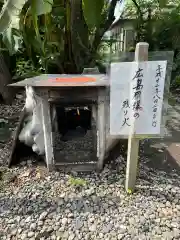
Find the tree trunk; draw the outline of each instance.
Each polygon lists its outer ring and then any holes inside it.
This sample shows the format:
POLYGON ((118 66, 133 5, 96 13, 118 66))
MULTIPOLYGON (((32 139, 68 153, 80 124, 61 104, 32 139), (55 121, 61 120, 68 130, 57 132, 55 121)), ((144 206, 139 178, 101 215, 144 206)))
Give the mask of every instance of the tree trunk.
POLYGON ((9 70, 6 64, 2 53, 0 53, 0 95, 1 95, 3 100, 6 104, 10 104, 12 102, 14 95, 12 89, 7 86, 7 85, 12 83, 12 78, 9 70))
POLYGON ((77 69, 78 72, 81 73, 85 67, 89 67, 89 63, 91 60, 91 56, 89 44, 89 37, 88 28, 84 18, 82 6, 82 0, 71 0, 71 29, 72 49, 75 62, 77 69))
POLYGON ((92 55, 95 56, 95 52, 96 53, 99 46, 101 42, 102 38, 107 30, 109 29, 115 19, 114 13, 116 5, 118 1, 119 0, 111 0, 111 2, 109 6, 107 17, 107 19, 103 21, 100 25, 100 27, 96 29, 94 40, 92 46, 92 55))
POLYGON ((71 5, 71 0, 64 0, 64 8, 66 12, 65 16, 65 27, 64 44, 64 48, 65 52, 64 57, 63 66, 65 73, 71 74, 76 73, 77 73, 77 70, 76 65, 74 59, 72 47, 71 30, 71 10, 72 12, 71 5))
POLYGON ((83 13, 82 4, 82 0, 69 0, 70 1, 71 15, 71 40, 73 56, 74 61, 76 65, 76 68, 78 73, 82 73, 83 69, 89 67, 95 67, 96 61, 96 53, 102 38, 104 34, 109 28, 115 19, 114 15, 114 11, 118 0, 112 0, 109 7, 107 15, 107 19, 101 23, 100 27, 96 29, 93 43, 90 44, 89 37, 89 31, 83 13))

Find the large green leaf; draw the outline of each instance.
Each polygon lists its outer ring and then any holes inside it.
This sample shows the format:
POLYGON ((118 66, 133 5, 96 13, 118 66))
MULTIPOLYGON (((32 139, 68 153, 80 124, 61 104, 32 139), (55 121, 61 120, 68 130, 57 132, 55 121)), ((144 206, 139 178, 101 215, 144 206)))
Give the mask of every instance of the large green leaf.
POLYGON ((8 50, 10 55, 12 55, 16 53, 19 49, 21 46, 22 40, 19 34, 17 34, 16 29, 8 28, 3 34, 3 42, 6 47, 8 50))
POLYGON ((37 16, 49 13, 52 11, 52 7, 53 3, 54 0, 32 0, 31 3, 32 1, 33 10, 33 14, 37 15, 37 16))
POLYGON ((82 0, 83 6, 83 15, 84 13, 85 20, 88 26, 89 30, 91 30, 95 28, 98 28, 101 22, 101 16, 105 2, 104 0, 82 0))
POLYGON ((0 16, 0 33, 2 33, 12 26, 13 24, 18 22, 18 18, 19 14, 21 11, 24 5, 27 0, 7 0, 4 4, 1 11, 0 16))
MULTIPOLYGON (((28 0, 6 0, 4 4, 1 11, 0 16, 0 33, 2 33, 15 24, 18 24, 19 19, 19 15, 24 5, 27 1, 28 0)), ((46 14, 47 13, 51 12, 53 3, 53 0, 32 0, 31 2, 33 6, 33 14, 38 15, 46 14)))

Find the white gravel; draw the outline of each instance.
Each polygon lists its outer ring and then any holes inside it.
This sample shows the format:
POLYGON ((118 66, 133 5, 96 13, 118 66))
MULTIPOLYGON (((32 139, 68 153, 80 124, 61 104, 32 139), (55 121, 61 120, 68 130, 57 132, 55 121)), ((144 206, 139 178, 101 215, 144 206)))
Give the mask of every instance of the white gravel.
MULTIPOLYGON (((45 167, 32 165, 30 161, 10 170, 1 166, 0 195, 0 239, 37 239, 41 240, 45 239, 90 240, 103 239, 107 240, 132 239, 137 240, 150 239, 180 239, 180 174, 174 170, 167 173, 163 171, 151 169, 148 165, 149 159, 141 156, 140 163, 139 176, 136 187, 136 192, 131 195, 127 195, 124 190, 125 170, 125 161, 123 157, 116 158, 115 164, 106 165, 102 173, 98 174, 94 173, 90 174, 65 174, 57 172, 48 173, 45 167)), ((0 155, 2 166, 7 162, 2 160, 0 155)))
MULTIPOLYGON (((124 161, 121 160, 116 170, 111 169, 110 165, 105 167, 104 171, 100 174, 78 175, 72 178, 71 174, 65 174, 57 172, 49 174, 44 167, 31 167, 15 168, 11 170, 13 174, 3 182, 0 192, 0 225, 1 239, 180 239, 180 185, 179 187, 180 176, 175 173, 167 174, 164 172, 156 172, 141 165, 141 175, 137 182, 136 192, 131 195, 127 195, 124 190, 124 172, 125 168, 124 161), (73 185, 73 180, 80 178, 79 183, 73 185)), ((8 175, 8 171, 5 171, 4 176, 8 175)))

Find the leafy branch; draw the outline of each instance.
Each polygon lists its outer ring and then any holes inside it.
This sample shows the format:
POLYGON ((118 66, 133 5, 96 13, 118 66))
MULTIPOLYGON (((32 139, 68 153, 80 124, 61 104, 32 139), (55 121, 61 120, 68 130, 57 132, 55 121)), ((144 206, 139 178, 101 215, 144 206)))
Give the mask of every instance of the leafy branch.
POLYGON ((104 34, 110 27, 114 21, 115 19, 114 13, 116 5, 117 5, 118 0, 112 0, 109 7, 107 13, 108 11, 107 20, 101 23, 100 27, 96 30, 94 40, 92 46, 92 52, 94 53, 96 52, 99 45, 104 34))

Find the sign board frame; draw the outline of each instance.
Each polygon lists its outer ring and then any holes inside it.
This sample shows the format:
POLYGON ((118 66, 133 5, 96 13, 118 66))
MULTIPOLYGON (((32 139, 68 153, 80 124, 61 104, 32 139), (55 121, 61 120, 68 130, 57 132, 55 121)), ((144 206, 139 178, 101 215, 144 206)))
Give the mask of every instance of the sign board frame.
MULTIPOLYGON (((139 134, 134 135, 134 138, 140 139, 151 138, 161 138, 165 136, 171 136, 169 132, 167 132, 165 128, 168 116, 168 105, 169 91, 173 64, 174 52, 172 51, 152 51, 154 52, 149 52, 148 55, 147 60, 150 61, 161 61, 165 60, 167 61, 166 74, 164 92, 161 120, 161 130, 160 134, 154 135, 155 134, 143 135, 137 135, 139 134)), ((120 54, 111 56, 111 62, 130 62, 134 61, 134 52, 121 52, 120 54)), ((128 136, 124 135, 110 135, 112 139, 128 139, 128 136)))

